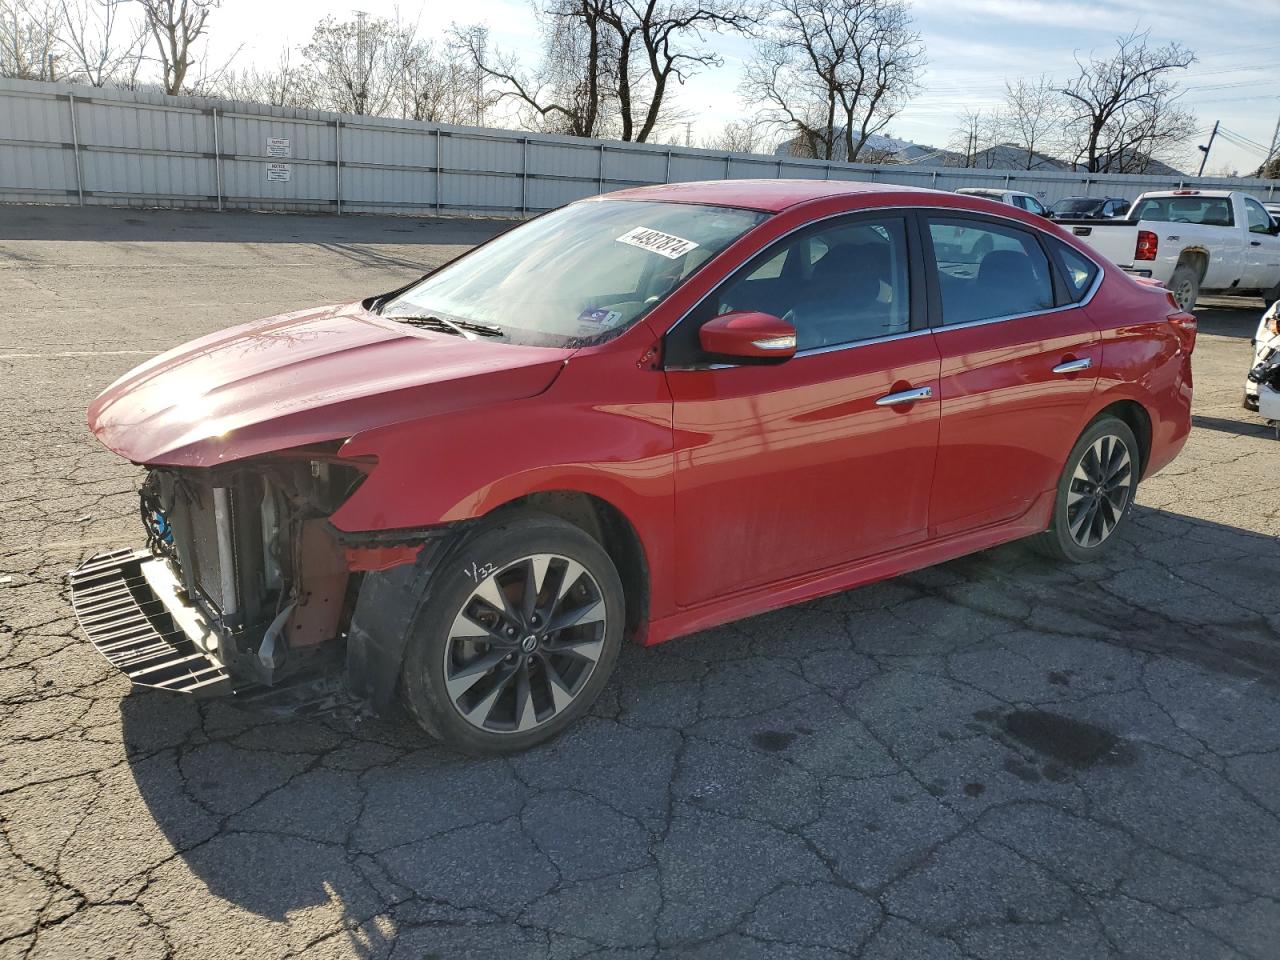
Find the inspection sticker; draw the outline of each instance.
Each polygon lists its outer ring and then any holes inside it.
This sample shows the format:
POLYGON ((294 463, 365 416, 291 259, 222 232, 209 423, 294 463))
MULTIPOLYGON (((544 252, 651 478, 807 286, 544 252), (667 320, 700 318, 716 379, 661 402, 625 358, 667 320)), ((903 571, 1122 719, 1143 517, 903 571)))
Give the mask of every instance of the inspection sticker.
POLYGON ((700 245, 695 242, 649 228, 637 227, 618 237, 617 241, 641 248, 673 260, 678 259, 700 245))

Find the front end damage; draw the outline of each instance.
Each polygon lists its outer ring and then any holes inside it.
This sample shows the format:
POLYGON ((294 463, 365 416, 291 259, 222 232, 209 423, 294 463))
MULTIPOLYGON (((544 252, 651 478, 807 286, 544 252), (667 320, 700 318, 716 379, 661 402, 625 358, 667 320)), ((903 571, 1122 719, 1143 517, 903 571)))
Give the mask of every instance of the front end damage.
MULTIPOLYGON (((370 688, 367 650, 347 650, 353 618, 364 579, 398 566, 413 566, 428 545, 439 545, 439 532, 403 531, 371 537, 351 536, 335 529, 328 518, 360 485, 368 465, 337 460, 327 449, 272 455, 212 468, 152 468, 140 490, 140 508, 147 548, 95 555, 70 575, 73 609, 92 645, 137 685, 200 696, 234 695, 288 707, 333 702, 347 694, 354 678, 357 699, 370 688), (353 655, 361 676, 350 678, 347 666, 353 655)), ((392 646, 401 653, 404 641, 398 636, 392 646)), ((401 634, 408 625, 400 611, 401 634)))

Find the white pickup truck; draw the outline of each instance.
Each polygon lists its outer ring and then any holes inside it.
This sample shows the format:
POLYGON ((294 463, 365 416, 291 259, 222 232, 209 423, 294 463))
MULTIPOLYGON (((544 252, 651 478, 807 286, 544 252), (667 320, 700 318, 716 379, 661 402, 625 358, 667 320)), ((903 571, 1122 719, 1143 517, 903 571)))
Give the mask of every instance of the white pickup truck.
POLYGON ((1154 278, 1167 286, 1182 309, 1191 310, 1202 292, 1236 295, 1262 296, 1269 304, 1280 298, 1280 228, 1258 200, 1236 191, 1188 189, 1145 193, 1136 198, 1124 220, 1061 220, 1057 221, 1131 274, 1154 278))

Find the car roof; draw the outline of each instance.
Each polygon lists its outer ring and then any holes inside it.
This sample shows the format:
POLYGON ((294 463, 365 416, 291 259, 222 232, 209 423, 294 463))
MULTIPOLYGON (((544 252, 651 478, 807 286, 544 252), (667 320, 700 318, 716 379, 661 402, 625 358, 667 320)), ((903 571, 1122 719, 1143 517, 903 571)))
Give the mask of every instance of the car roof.
POLYGON ((949 192, 915 187, 860 181, 840 181, 785 179, 725 180, 663 184, 627 189, 603 195, 597 199, 651 200, 735 207, 774 213, 808 202, 840 196, 865 196, 870 200, 878 196, 904 194, 939 195, 952 196, 949 192))

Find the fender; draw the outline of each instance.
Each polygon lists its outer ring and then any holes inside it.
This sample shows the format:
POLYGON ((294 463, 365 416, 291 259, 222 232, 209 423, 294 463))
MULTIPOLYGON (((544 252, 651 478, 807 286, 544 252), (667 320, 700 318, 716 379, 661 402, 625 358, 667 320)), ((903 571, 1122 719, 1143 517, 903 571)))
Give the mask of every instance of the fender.
MULTIPOLYGON (((550 389, 535 397, 382 426, 355 435, 339 450, 339 457, 374 457, 377 462, 357 491, 329 518, 336 529, 350 534, 438 526, 443 532, 486 516, 497 508, 534 493, 568 491, 589 494, 610 504, 627 519, 639 538, 650 571, 649 610, 652 618, 670 613, 674 605, 673 552, 674 447, 671 396, 661 371, 636 377, 636 361, 643 348, 635 350, 585 350, 573 356, 550 389), (632 396, 618 397, 622 384, 631 384, 632 396), (609 383, 610 404, 598 403, 609 383)), ((399 606, 404 618, 411 597, 421 597, 425 581, 410 573, 424 564, 367 575, 357 608, 356 624, 368 638, 391 629, 390 623, 372 627, 378 605, 399 606)), ((394 652, 360 641, 372 654, 400 661, 394 652)), ((643 328, 636 339, 650 343, 643 328)))

